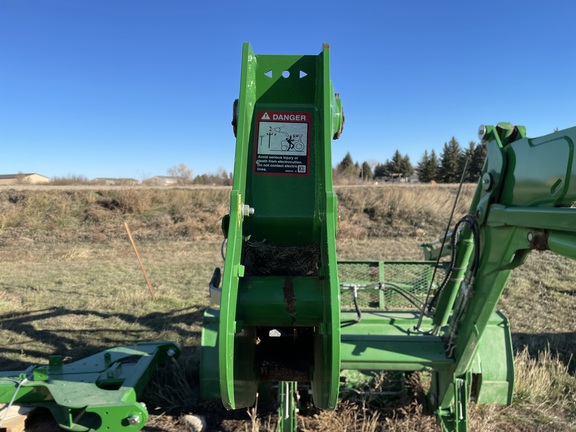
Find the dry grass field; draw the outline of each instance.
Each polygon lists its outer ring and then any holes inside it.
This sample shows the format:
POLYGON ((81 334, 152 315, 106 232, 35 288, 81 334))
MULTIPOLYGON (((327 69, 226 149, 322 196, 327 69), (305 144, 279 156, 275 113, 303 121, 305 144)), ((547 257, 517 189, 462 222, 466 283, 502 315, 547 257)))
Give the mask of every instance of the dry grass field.
MULTIPOLYGON (((184 346, 181 357, 157 373, 144 397, 152 416, 144 431, 184 431, 181 416, 192 413, 206 415, 210 431, 275 430, 274 411, 262 400, 257 410, 226 412, 218 403, 199 401, 198 360, 203 309, 209 304, 207 284, 215 267, 222 265, 220 219, 227 212, 229 188, 154 189, 146 188, 4 188, 0 189, 0 370, 20 370, 31 364, 44 364, 50 354, 62 354, 66 361, 79 359, 107 348, 148 340, 172 340, 184 346), (153 302, 123 225, 128 222, 157 297, 153 302)), ((470 431, 576 431, 576 366, 572 358, 576 351, 576 273, 572 261, 546 253, 533 253, 524 266, 514 272, 499 306, 510 317, 516 355, 516 385, 512 407, 472 407, 470 431)), ((337 243, 339 259, 421 259, 420 243, 437 238, 446 227, 455 194, 456 186, 389 185, 358 187, 338 187, 340 221, 337 243)), ((432 413, 428 412, 422 397, 422 377, 411 376, 407 393, 393 402, 371 397, 345 398, 334 413, 303 410, 299 420, 299 431, 439 431, 432 413)), ((474 187, 465 186, 456 214, 465 215, 474 187)), ((33 425, 47 418, 38 416, 31 418, 27 430, 47 431, 59 429, 33 425)))

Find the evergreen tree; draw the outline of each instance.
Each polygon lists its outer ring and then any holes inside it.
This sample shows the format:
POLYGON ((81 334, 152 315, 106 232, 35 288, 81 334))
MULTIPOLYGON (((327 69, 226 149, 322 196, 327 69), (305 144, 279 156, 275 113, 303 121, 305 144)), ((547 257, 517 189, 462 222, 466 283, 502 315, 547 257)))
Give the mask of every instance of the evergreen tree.
POLYGON ((475 183, 479 180, 486 155, 486 148, 484 142, 477 143, 471 140, 467 149, 462 154, 462 167, 466 166, 466 171, 464 179, 465 182, 470 182, 475 183))
MULTIPOLYGON (((375 165, 373 173, 373 178, 408 178, 414 173, 414 169, 411 163, 408 155, 403 156, 397 149, 391 159, 387 159, 384 163, 380 163, 375 165)), ((368 169, 370 165, 366 164, 368 169)))
POLYGON ((434 150, 429 154, 426 149, 422 158, 418 163, 417 168, 419 181, 423 182, 427 182, 438 181, 438 176, 439 170, 438 163, 438 159, 434 150))
POLYGON ((430 182, 432 179, 429 172, 430 164, 430 157, 426 149, 420 161, 417 164, 418 178, 420 182, 430 182))
POLYGON ((394 175, 398 176, 403 174, 403 157, 399 150, 397 149, 394 154, 391 160, 387 163, 388 167, 389 175, 394 175))
POLYGON ((462 168, 463 153, 457 140, 453 137, 449 142, 444 144, 442 153, 440 157, 440 178, 443 183, 456 183, 460 181, 462 168))
POLYGON ((351 168, 353 168, 354 163, 350 153, 348 151, 345 156, 341 162, 339 163, 337 167, 339 172, 345 172, 349 170, 351 168))
POLYGON ((345 156, 341 162, 337 166, 337 172, 342 175, 347 175, 356 177, 358 173, 358 169, 353 160, 349 152, 347 152, 345 156))
POLYGON ((479 180, 482 170, 486 156, 486 147, 485 143, 481 142, 476 144, 475 143, 474 151, 472 155, 471 160, 469 163, 470 181, 475 182, 479 180))
POLYGON ((462 152, 462 167, 466 167, 466 172, 464 176, 464 182, 474 182, 473 178, 474 176, 471 167, 471 165, 475 150, 475 141, 470 141, 467 149, 462 152))
POLYGON ((367 161, 363 162, 361 172, 361 178, 364 180, 371 180, 373 177, 372 169, 371 168, 367 161))
POLYGON ((439 161, 437 156, 435 150, 431 151, 429 166, 429 171, 430 181, 440 182, 441 181, 440 176, 440 170, 439 161))
POLYGON ((386 163, 382 164, 378 164, 375 166, 374 173, 374 178, 381 178, 388 177, 388 172, 387 168, 386 163))
POLYGON ((413 175, 414 171, 414 169, 410 161, 409 155, 405 155, 402 159, 401 164, 401 170, 403 177, 407 179, 413 175))

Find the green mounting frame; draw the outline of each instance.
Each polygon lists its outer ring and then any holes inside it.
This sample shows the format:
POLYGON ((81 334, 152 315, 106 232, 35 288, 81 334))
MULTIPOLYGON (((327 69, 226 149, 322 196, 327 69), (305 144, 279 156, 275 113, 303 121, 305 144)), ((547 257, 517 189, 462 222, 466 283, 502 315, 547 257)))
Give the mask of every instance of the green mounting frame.
POLYGON ((203 335, 202 376, 203 394, 221 398, 225 407, 231 409, 251 406, 254 402, 260 380, 294 381, 303 379, 312 383, 314 401, 320 408, 335 408, 338 399, 340 364, 339 288, 334 241, 337 221, 336 198, 332 185, 331 158, 331 139, 341 133, 343 122, 342 106, 332 87, 329 76, 329 47, 325 44, 319 56, 271 55, 255 55, 249 44, 244 44, 240 96, 235 106, 234 127, 237 137, 233 187, 230 196, 230 215, 225 224, 227 247, 222 283, 220 309, 207 311, 203 335), (310 263, 308 268, 294 270, 295 261, 310 263))
POLYGON ((157 366, 167 360, 178 356, 180 352, 179 346, 171 342, 143 342, 131 347, 123 347, 113 348, 72 363, 63 364, 61 356, 51 356, 48 366, 31 366, 24 371, 0 373, 0 402, 5 403, 47 408, 51 412, 59 426, 65 430, 78 432, 95 431, 140 431, 144 426, 148 418, 148 410, 138 400, 157 366))

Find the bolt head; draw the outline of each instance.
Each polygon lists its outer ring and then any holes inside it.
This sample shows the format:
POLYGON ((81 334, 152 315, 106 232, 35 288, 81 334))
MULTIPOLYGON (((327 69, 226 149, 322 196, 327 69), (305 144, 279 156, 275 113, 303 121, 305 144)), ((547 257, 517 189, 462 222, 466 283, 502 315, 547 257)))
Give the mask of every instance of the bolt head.
POLYGON ((171 358, 175 356, 176 355, 176 351, 172 348, 170 348, 169 350, 168 348, 166 355, 167 353, 167 356, 171 358))
POLYGON ((487 129, 485 125, 480 125, 478 129, 478 137, 481 141, 482 140, 485 138, 487 131, 487 129))
POLYGON ((140 416, 136 415, 126 418, 130 426, 131 425, 138 425, 140 422, 140 416))
POLYGON ((492 176, 489 174, 491 173, 485 173, 482 177, 482 178, 481 182, 483 191, 488 192, 492 189, 492 185, 493 181, 492 180, 492 176))

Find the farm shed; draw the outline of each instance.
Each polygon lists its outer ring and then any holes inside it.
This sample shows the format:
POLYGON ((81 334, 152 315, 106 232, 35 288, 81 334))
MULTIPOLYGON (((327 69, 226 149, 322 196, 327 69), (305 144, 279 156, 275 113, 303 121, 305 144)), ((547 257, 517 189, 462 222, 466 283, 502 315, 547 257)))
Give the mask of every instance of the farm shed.
POLYGON ((46 184, 50 182, 49 178, 40 174, 34 173, 20 173, 16 174, 8 174, 0 175, 0 185, 30 184, 46 184))
POLYGON ((176 185, 180 182, 179 181, 178 177, 166 176, 155 176, 146 180, 145 183, 150 185, 159 186, 169 186, 176 185))
POLYGON ((117 186, 134 186, 139 184, 138 180, 130 178, 94 178, 90 183, 98 185, 117 186))

